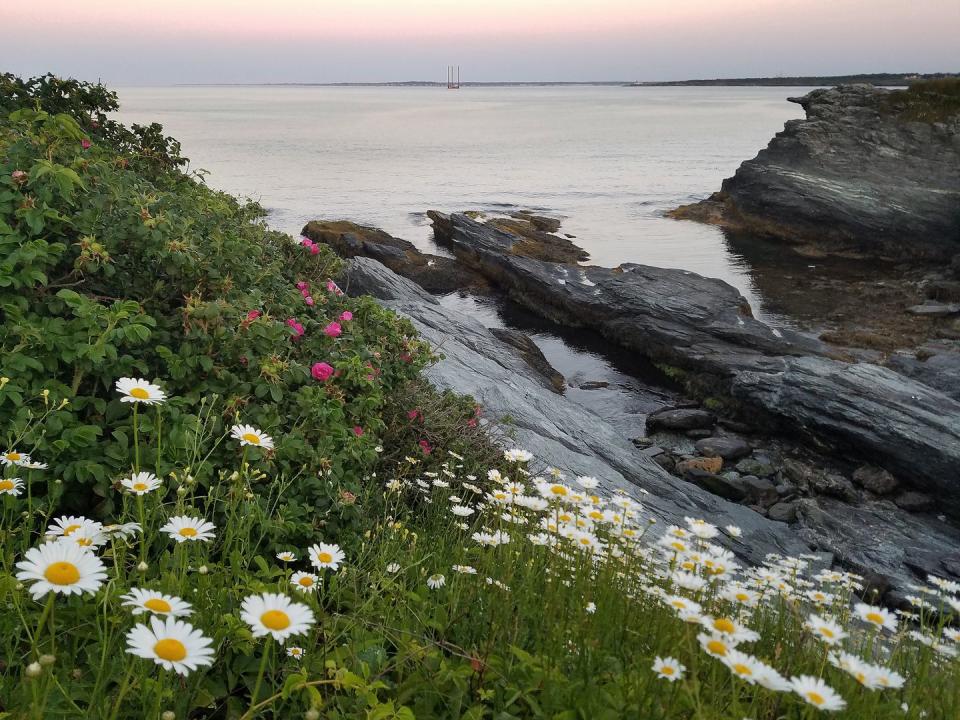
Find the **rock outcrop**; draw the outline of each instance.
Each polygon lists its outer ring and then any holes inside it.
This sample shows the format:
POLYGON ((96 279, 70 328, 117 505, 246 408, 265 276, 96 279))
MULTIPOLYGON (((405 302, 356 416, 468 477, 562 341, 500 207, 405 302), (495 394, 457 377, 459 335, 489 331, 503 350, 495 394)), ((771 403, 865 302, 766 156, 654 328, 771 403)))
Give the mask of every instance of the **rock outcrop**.
POLYGON ((629 264, 614 268, 547 263, 512 253, 516 240, 509 234, 456 213, 437 225, 437 240, 448 246, 460 260, 486 277, 530 310, 567 326, 592 328, 616 343, 664 363, 701 375, 712 388, 740 400, 748 411, 800 433, 804 433, 893 471, 921 491, 938 493, 943 511, 960 517, 960 481, 954 469, 960 466, 960 403, 943 392, 894 371, 871 364, 842 362, 825 355, 822 344, 798 333, 773 328, 753 318, 742 295, 728 284, 689 272, 629 264))
MULTIPOLYGON (((960 533, 931 517, 907 515, 887 500, 852 505, 830 497, 778 503, 769 510, 770 520, 742 505, 732 503, 701 487, 694 477, 688 482, 669 475, 651 457, 653 453, 635 447, 610 424, 575 402, 548 389, 540 376, 512 347, 502 342, 478 322, 445 307, 409 280, 402 278, 372 259, 358 258, 349 263, 347 291, 372 295, 386 306, 411 319, 420 334, 443 353, 443 359, 427 371, 427 376, 438 388, 471 394, 481 403, 492 422, 491 434, 509 445, 519 445, 569 474, 597 476, 606 490, 623 489, 641 500, 649 512, 663 522, 682 522, 683 516, 698 515, 722 525, 733 522, 744 530, 741 541, 728 540, 732 550, 754 563, 770 552, 793 553, 814 551, 837 555, 843 566, 868 576, 872 586, 885 593, 888 602, 898 603, 909 590, 908 585, 929 573, 960 578, 960 533), (509 426, 500 427, 497 419, 510 416, 509 426), (638 488, 651 494, 637 496, 638 488)), ((744 483, 744 493, 753 491, 744 483)))
POLYGON ((866 85, 850 85, 816 90, 800 98, 789 98, 804 108, 807 118, 788 121, 783 129, 756 158, 744 162, 733 177, 724 180, 721 191, 702 203, 681 207, 671 213, 672 217, 702 220, 788 240, 884 256, 948 258, 960 252, 960 113, 925 121, 915 120, 899 99, 913 97, 866 85))

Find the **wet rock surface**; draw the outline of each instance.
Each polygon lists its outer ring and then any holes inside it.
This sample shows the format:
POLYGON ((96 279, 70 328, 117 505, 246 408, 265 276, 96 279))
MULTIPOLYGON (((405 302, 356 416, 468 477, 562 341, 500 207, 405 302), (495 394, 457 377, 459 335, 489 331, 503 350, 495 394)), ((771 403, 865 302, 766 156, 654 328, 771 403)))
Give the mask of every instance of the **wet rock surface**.
POLYGON ((954 468, 960 466, 960 403, 940 390, 886 368, 863 362, 845 362, 829 357, 821 342, 791 331, 775 329, 751 317, 747 303, 734 287, 690 272, 627 264, 614 268, 546 263, 512 253, 517 238, 462 215, 441 216, 435 213, 437 240, 451 249, 458 258, 534 312, 563 324, 594 328, 614 342, 689 373, 697 373, 699 382, 738 401, 757 425, 775 425, 813 438, 887 468, 921 491, 938 493, 947 512, 960 516, 960 488, 954 468))
POLYGON ((562 374, 550 365, 543 353, 528 335, 519 331, 507 328, 489 328, 490 332, 498 339, 517 350, 530 367, 536 371, 547 383, 551 390, 558 393, 562 393, 565 387, 565 380, 562 374))
POLYGON ((722 224, 796 242, 812 240, 839 249, 852 249, 877 255, 950 258, 960 247, 960 115, 933 122, 918 122, 898 112, 892 92, 863 84, 816 90, 800 98, 788 98, 802 106, 807 118, 788 121, 783 129, 756 158, 746 161, 710 200, 676 210, 672 215, 722 224))
POLYGON ((520 445, 571 474, 587 474, 600 478, 607 489, 640 487, 652 494, 641 499, 658 518, 675 523, 687 515, 702 515, 722 525, 730 522, 744 529, 743 539, 731 549, 754 561, 767 552, 804 552, 811 549, 836 555, 841 566, 868 576, 890 603, 896 603, 925 572, 960 578, 960 534, 952 525, 926 513, 933 498, 910 490, 880 500, 866 490, 864 473, 860 472, 864 492, 847 479, 842 468, 823 467, 823 458, 795 458, 795 447, 772 447, 757 438, 740 438, 756 447, 749 456, 736 459, 704 456, 682 432, 658 430, 651 436, 628 441, 617 429, 585 408, 548 389, 543 380, 510 346, 501 343, 488 329, 469 318, 445 308, 423 290, 374 261, 358 258, 350 263, 348 290, 371 294, 396 311, 409 317, 426 340, 442 348, 446 358, 427 372, 436 386, 474 395, 493 419, 511 416, 510 436, 502 435, 504 443, 520 445), (842 488, 839 498, 815 494, 824 483, 842 488), (905 505, 918 512, 904 512, 905 505))
POLYGON ((302 230, 302 235, 316 242, 328 245, 342 258, 370 257, 379 261, 402 276, 407 277, 429 292, 444 293, 464 288, 483 288, 486 284, 485 279, 451 258, 422 253, 412 243, 392 236, 381 230, 346 221, 333 221, 319 220, 308 223, 302 230))

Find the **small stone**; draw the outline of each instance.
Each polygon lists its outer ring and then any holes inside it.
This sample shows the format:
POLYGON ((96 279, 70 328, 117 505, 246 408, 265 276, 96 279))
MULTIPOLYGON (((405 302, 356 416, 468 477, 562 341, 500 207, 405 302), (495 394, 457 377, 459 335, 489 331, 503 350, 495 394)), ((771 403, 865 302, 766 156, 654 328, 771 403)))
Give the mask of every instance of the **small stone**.
POLYGON ((665 452, 667 452, 661 447, 656 445, 652 445, 641 450, 642 454, 646 455, 649 457, 655 457, 665 452))
POLYGON ((653 457, 653 461, 658 465, 668 472, 673 472, 675 467, 675 462, 671 455, 667 453, 663 453, 653 457))
POLYGON ((906 491, 895 497, 893 502, 901 509, 913 512, 918 512, 930 509, 934 504, 934 500, 931 496, 921 493, 913 491, 906 491))
POLYGON ((739 479, 730 480, 701 469, 693 467, 683 473, 684 478, 696 484, 714 494, 732 501, 739 502, 745 499, 747 491, 739 479))
POLYGON ((609 382, 605 381, 588 381, 581 383, 578 387, 583 390, 591 390, 607 388, 609 386, 609 382))
POLYGON ((696 450, 705 456, 712 457, 719 456, 726 460, 735 460, 749 455, 752 451, 751 447, 744 439, 734 436, 718 436, 701 440, 696 443, 696 450))
POLYGON ((834 473, 815 474, 811 479, 810 487, 813 492, 819 494, 842 499, 853 502, 858 498, 856 489, 851 482, 841 475, 834 473))
POLYGON ((722 469, 723 463, 722 458, 716 457, 710 458, 695 458, 684 460, 676 464, 676 471, 682 475, 691 469, 702 470, 713 474, 717 473, 722 469))
POLYGON ((960 314, 960 303, 944 303, 928 302, 923 304, 910 307, 907 312, 913 315, 928 317, 947 317, 953 315, 960 314))
POLYGON ((769 478, 761 478, 750 475, 748 476, 743 476, 741 480, 747 491, 747 496, 750 502, 758 505, 762 507, 769 507, 779 502, 780 497, 776 490, 774 483, 769 478))
POLYGON ((716 422, 716 417, 711 413, 704 410, 692 408, 662 410, 648 416, 646 420, 647 427, 652 430, 659 428, 684 431, 688 430, 712 428, 716 422))
POLYGON ((797 507, 795 502, 777 502, 767 510, 767 515, 769 519, 781 522, 790 523, 794 522, 797 517, 797 507))
POLYGON ((775 488, 779 496, 784 498, 788 498, 796 494, 796 487, 790 483, 786 482, 783 482, 776 485, 775 488))
POLYGON ((685 432, 686 436, 690 438, 698 440, 706 438, 709 438, 712 434, 711 430, 707 429, 693 429, 685 432))
POLYGON ((885 469, 868 465, 864 465, 856 469, 853 474, 853 481, 867 490, 878 495, 885 495, 894 491, 898 486, 898 482, 894 476, 885 469))
POLYGON ((736 465, 737 470, 745 475, 752 475, 760 477, 768 477, 772 475, 776 472, 776 468, 770 459, 764 456, 757 456, 755 457, 745 458, 739 461, 736 465))

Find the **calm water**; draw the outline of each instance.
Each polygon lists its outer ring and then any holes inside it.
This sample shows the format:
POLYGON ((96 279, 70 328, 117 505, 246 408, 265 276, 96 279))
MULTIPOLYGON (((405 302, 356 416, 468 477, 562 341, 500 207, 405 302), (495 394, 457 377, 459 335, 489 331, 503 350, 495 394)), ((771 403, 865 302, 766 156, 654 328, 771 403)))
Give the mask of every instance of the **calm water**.
MULTIPOLYGON (((708 195, 802 110, 784 98, 806 92, 799 88, 679 88, 569 87, 465 88, 455 92, 434 88, 384 88, 175 87, 121 89, 121 121, 145 123, 159 121, 181 144, 194 169, 206 169, 211 186, 258 200, 270 211, 272 227, 295 234, 312 218, 344 218, 376 226, 436 253, 425 211, 532 209, 563 218, 562 231, 574 234, 596 264, 615 265, 626 261, 686 269, 727 280, 743 292, 760 315, 764 305, 753 284, 745 260, 733 252, 717 228, 662 218, 663 211, 708 195)), ((629 437, 644 434, 643 415, 670 401, 670 394, 636 358, 582 332, 572 333, 543 322, 509 303, 456 294, 444 298, 446 304, 480 318, 487 326, 513 326, 528 332, 554 366, 567 377, 569 398, 601 414, 629 437), (609 383, 607 388, 584 390, 577 387, 587 380, 609 383)))
POLYGON ((212 186, 259 200, 272 212, 272 226, 295 234, 311 218, 346 218, 373 225, 430 249, 430 229, 423 214, 429 209, 532 208, 564 217, 563 231, 574 234, 596 264, 613 265, 627 261, 682 268, 725 279, 740 288, 755 304, 758 300, 740 259, 730 253, 719 230, 660 217, 663 211, 710 193, 746 159, 753 157, 788 120, 802 115, 802 109, 784 98, 805 92, 801 88, 643 88, 585 87, 466 88, 456 91, 434 88, 344 88, 216 87, 122 88, 120 118, 127 122, 160 121, 181 143, 194 168, 207 169, 212 186))

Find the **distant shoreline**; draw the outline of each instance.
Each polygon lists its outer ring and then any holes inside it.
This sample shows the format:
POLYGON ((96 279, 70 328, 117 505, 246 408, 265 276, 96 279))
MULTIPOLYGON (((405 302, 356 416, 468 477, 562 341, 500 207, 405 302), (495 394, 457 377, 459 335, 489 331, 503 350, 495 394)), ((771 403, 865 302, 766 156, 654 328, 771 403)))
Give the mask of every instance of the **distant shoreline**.
MULTIPOLYGON (((921 80, 960 77, 960 73, 876 73, 827 76, 798 76, 702 79, 659 81, 628 81, 624 80, 602 81, 466 81, 461 83, 461 87, 556 87, 579 86, 619 87, 693 87, 716 86, 745 87, 797 87, 830 86, 855 83, 863 83, 881 86, 902 87, 921 80)), ((300 82, 252 83, 180 83, 175 86, 200 87, 368 87, 446 87, 446 82, 426 81, 399 81, 395 82, 332 82, 322 83, 300 82)))

